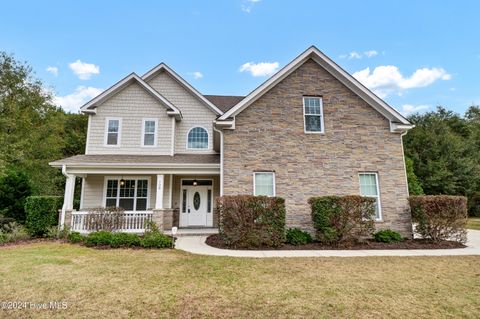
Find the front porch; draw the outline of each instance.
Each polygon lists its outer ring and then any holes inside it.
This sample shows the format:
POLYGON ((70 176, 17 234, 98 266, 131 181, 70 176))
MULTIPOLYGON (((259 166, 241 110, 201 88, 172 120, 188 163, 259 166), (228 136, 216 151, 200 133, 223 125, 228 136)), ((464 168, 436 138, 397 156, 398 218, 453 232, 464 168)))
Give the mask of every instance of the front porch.
MULTIPOLYGON (((217 163, 205 163, 204 157, 216 159, 214 155, 195 155, 196 159, 200 158, 204 163, 188 163, 155 164, 162 167, 154 167, 140 163, 134 164, 121 163, 106 167, 105 165, 62 163, 62 171, 66 178, 64 203, 59 218, 59 225, 63 227, 68 226, 71 230, 86 233, 92 231, 92 221, 100 208, 111 207, 118 207, 124 210, 121 217, 117 216, 115 231, 138 233, 143 233, 149 222, 154 222, 161 231, 169 231, 173 227, 191 229, 216 229, 218 221, 215 211, 215 198, 220 196, 220 169, 217 163), (80 206, 78 211, 73 209, 75 182, 76 178, 81 178, 80 206)), ((175 161, 175 155, 169 161, 175 161)), ((138 156, 144 160, 145 156, 138 156)), ((85 154, 83 157, 92 157, 85 154)))

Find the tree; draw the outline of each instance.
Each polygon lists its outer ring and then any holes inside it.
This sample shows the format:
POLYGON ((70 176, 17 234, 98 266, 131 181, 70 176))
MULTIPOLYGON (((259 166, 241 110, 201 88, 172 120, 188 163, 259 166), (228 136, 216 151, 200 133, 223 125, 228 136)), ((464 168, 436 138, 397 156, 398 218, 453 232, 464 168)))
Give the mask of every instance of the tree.
POLYGON ((424 193, 423 189, 417 177, 414 172, 413 165, 413 160, 405 156, 405 160, 407 177, 409 192, 410 195, 423 195, 424 193))
POLYGON ((7 218, 11 218, 20 223, 24 223, 26 216, 24 208, 25 200, 27 197, 31 195, 32 191, 28 177, 24 172, 12 169, 8 169, 6 174, 0 178, 0 214, 7 218))

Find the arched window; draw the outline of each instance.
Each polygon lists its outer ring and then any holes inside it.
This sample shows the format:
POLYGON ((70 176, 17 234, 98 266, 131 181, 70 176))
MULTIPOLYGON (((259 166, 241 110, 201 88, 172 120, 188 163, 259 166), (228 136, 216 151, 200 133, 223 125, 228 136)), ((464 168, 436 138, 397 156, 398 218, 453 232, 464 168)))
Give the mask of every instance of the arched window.
POLYGON ((187 141, 187 148, 190 149, 207 149, 208 147, 208 134, 207 130, 201 127, 194 127, 189 131, 187 141))

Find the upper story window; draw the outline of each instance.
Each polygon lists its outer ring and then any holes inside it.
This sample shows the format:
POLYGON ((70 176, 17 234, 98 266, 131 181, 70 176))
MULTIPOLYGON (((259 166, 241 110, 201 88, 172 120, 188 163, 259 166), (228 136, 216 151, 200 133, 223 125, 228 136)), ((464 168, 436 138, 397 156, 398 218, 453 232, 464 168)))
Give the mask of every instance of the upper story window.
POLYGON ((323 112, 322 97, 303 97, 304 113, 304 129, 305 133, 324 133, 323 116, 323 112))
POLYGON ((375 207, 375 220, 381 220, 381 208, 379 191, 378 174, 376 173, 359 173, 360 189, 360 195, 373 198, 376 200, 375 207))
POLYGON ((142 129, 142 146, 156 146, 157 144, 157 122, 159 122, 155 119, 145 119, 143 120, 142 129))
POLYGON ((255 172, 254 175, 254 196, 275 196, 275 174, 272 172, 255 172))
POLYGON ((121 123, 121 119, 119 118, 107 118, 106 121, 106 131, 105 144, 109 146, 116 146, 120 145, 121 123))
POLYGON ((207 130, 201 127, 194 127, 188 132, 187 143, 187 149, 207 149, 208 147, 208 134, 207 130))

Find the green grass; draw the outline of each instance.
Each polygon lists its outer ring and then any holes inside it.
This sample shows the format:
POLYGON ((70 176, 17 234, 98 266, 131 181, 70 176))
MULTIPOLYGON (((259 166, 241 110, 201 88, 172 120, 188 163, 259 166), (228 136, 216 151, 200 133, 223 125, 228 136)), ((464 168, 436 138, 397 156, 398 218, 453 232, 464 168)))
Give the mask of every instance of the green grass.
POLYGON ((42 318, 53 317, 86 318, 92 317, 121 318, 153 317, 158 318, 323 318, 340 317, 363 318, 394 317, 399 318, 478 317, 480 306, 480 256, 444 257, 371 257, 349 258, 275 258, 259 259, 200 256, 174 250, 97 250, 76 245, 52 243, 36 243, 22 246, 0 248, 0 302, 17 300, 35 302, 68 301, 67 310, 0 310, 0 317, 17 318, 42 318))
POLYGON ((467 228, 469 229, 480 230, 480 218, 478 217, 469 217, 467 223, 467 228))

